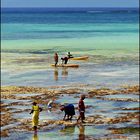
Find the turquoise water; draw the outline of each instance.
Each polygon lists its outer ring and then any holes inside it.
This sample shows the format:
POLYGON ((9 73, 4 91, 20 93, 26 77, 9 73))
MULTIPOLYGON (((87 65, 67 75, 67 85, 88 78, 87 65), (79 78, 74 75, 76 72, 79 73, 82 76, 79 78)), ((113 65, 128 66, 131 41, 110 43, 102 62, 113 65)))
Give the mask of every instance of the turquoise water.
POLYGON ((138 33, 139 29, 138 18, 138 9, 125 8, 127 9, 111 8, 106 9, 102 8, 93 9, 95 8, 82 8, 78 9, 8 9, 2 10, 1 39, 2 80, 2 85, 23 85, 44 86, 57 85, 86 84, 109 86, 115 83, 118 85, 123 83, 126 84, 134 84, 138 83, 138 73, 139 43, 139 37, 138 33), (55 69, 49 66, 53 63, 53 56, 54 52, 58 52, 59 56, 59 63, 61 63, 60 58, 66 55, 69 50, 74 56, 89 56, 89 60, 80 62, 78 61, 69 61, 69 63, 75 63, 80 65, 79 69, 55 69))
POLYGON ((61 24, 63 25, 55 24, 52 25, 48 24, 49 25, 43 24, 16 24, 4 24, 6 23, 2 24, 2 35, 4 36, 2 42, 2 50, 7 51, 14 52, 15 50, 23 53, 24 52, 29 53, 27 52, 36 53, 41 53, 41 51, 48 54, 57 51, 61 54, 68 53, 66 52, 70 51, 75 54, 79 54, 79 53, 83 54, 94 55, 104 55, 106 56, 116 54, 116 55, 121 54, 119 55, 133 54, 137 53, 139 44, 138 39, 138 25, 137 23, 127 24, 114 23, 110 24, 111 23, 101 24, 86 24, 88 23, 82 25, 80 24, 61 24), (37 34, 37 36, 35 32, 37 30, 39 30, 37 34), (52 36, 50 32, 51 32, 55 33, 52 36), (81 29, 84 33, 80 33, 81 29), (46 32, 43 34, 42 36, 42 32, 46 32), (61 35, 61 32, 63 32, 63 35, 61 35), (59 36, 57 37, 54 36, 59 36), (11 38, 9 39, 6 38, 11 38))
MULTIPOLYGON (((91 86, 91 88, 99 87, 116 87, 127 84, 132 85, 139 83, 138 74, 139 76, 139 65, 138 61, 139 55, 139 38, 138 30, 139 32, 138 19, 138 9, 117 9, 119 8, 111 9, 106 9, 102 8, 100 9, 72 9, 70 10, 62 9, 10 9, 2 10, 1 37, 1 85, 26 86, 44 87, 57 86, 67 86, 78 88, 80 84, 91 86), (53 63, 53 56, 54 52, 58 52, 59 56, 59 63, 61 63, 60 58, 66 55, 69 50, 74 56, 89 56, 88 61, 74 61, 70 60, 69 63, 79 64, 79 68, 54 68, 49 65, 53 63)), ((132 122, 124 123, 120 123, 112 125, 98 125, 75 127, 71 127, 65 128, 62 126, 52 130, 39 130, 37 137, 31 132, 17 132, 13 128, 9 138, 1 138, 7 140, 15 139, 20 140, 39 139, 43 140, 46 139, 58 140, 61 136, 61 140, 70 139, 77 139, 81 140, 81 132, 83 138, 88 139, 97 139, 102 138, 115 139, 119 134, 111 134, 111 131, 107 128, 112 127, 119 128, 128 126, 137 127, 133 119, 132 122)), ((124 113, 136 112, 133 110, 124 110, 121 108, 134 108, 139 106, 138 102, 132 102, 110 101, 94 98, 92 99, 85 99, 85 105, 93 105, 86 109, 86 116, 99 115, 111 118, 124 115, 124 113)), ((10 111, 13 112, 21 110, 21 112, 13 114, 13 117, 22 119, 31 118, 31 116, 26 109, 30 109, 28 105, 31 103, 28 99, 26 105, 21 105, 26 101, 13 99, 7 100, 3 100, 6 103, 22 102, 18 105, 12 105, 8 107, 14 109, 10 111)), ((59 120, 63 117, 63 113, 58 111, 50 112, 43 105, 44 109, 40 114, 40 121, 48 119, 59 120)), ((71 96, 62 96, 56 101, 61 104, 68 101, 72 103, 77 107, 78 99, 71 96)), ((126 136, 127 139, 139 138, 137 134, 124 133, 119 136, 126 136)), ((138 98, 135 96, 130 94, 130 98, 138 98)), ((115 97, 113 94, 110 98, 115 97)), ((76 116, 78 113, 76 109, 76 116)), ((24 98, 27 95, 23 95, 24 98)), ((15 123, 14 125, 19 125, 15 123)))

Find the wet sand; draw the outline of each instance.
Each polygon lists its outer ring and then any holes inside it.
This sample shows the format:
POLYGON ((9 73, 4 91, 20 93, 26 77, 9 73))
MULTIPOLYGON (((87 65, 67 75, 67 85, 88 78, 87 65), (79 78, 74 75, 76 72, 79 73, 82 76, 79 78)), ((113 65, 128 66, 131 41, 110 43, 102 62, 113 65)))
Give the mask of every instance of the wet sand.
MULTIPOLYGON (((79 99, 80 95, 81 94, 85 94, 87 98, 88 99, 92 99, 94 98, 103 100, 112 101, 117 102, 115 101, 126 102, 130 102, 132 103, 139 102, 139 98, 109 98, 105 96, 108 95, 130 95, 139 96, 139 87, 140 86, 137 85, 133 86, 126 86, 120 87, 116 89, 103 88, 95 89, 81 87, 75 88, 64 88, 49 88, 37 87, 26 87, 22 86, 18 87, 14 86, 9 86, 1 87, 1 137, 10 137, 12 132, 32 132, 31 119, 31 114, 30 116, 26 118, 27 117, 14 117, 18 114, 29 114, 32 104, 32 103, 35 99, 40 105, 41 103, 42 107, 47 106, 47 104, 50 99, 54 99, 56 100, 64 96, 65 95, 72 95, 73 98, 79 99)), ((90 125, 103 124, 109 125, 114 124, 125 123, 130 122, 135 125, 139 125, 139 107, 125 108, 119 108, 124 111, 123 115, 113 117, 105 117, 104 115, 94 114, 94 113, 88 116, 86 116, 85 123, 86 121, 86 126, 90 125), (131 111, 135 111, 133 112, 124 112, 128 110, 131 111)), ((70 121, 63 121, 62 118, 62 114, 61 112, 61 116, 58 111, 60 106, 60 102, 54 102, 53 106, 52 111, 57 112, 56 116, 60 116, 60 118, 58 119, 45 119, 41 119, 38 127, 39 131, 46 131, 57 128, 57 127, 62 125, 68 127, 80 125, 76 122, 77 115, 75 116, 74 117, 72 122, 70 121)), ((114 134, 118 133, 117 134, 121 133, 121 129, 112 127, 108 129, 111 130, 113 135, 114 134)), ((90 104, 85 106, 87 110, 91 108, 90 104)), ((127 128, 123 128, 123 132, 125 133, 127 128)), ((75 108, 77 112, 77 105, 75 108)))

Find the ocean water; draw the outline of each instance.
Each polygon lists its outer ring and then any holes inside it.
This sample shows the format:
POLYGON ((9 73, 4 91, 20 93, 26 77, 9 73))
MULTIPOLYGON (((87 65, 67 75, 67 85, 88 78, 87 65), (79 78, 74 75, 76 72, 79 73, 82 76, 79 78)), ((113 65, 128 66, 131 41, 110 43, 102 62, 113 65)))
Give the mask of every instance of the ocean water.
POLYGON ((136 84, 139 82, 138 77, 139 69, 138 65, 139 51, 139 26, 138 9, 132 8, 72 8, 68 9, 64 8, 53 8, 48 9, 42 8, 35 8, 11 9, 2 9, 1 20, 1 67, 2 85, 46 86, 55 85, 68 85, 87 84, 97 86, 110 86, 126 84, 136 84), (69 51, 75 56, 89 56, 89 61, 69 61, 69 63, 79 64, 79 69, 65 68, 53 68, 49 65, 53 63, 53 54, 57 51, 59 55, 59 59, 67 54, 69 51))

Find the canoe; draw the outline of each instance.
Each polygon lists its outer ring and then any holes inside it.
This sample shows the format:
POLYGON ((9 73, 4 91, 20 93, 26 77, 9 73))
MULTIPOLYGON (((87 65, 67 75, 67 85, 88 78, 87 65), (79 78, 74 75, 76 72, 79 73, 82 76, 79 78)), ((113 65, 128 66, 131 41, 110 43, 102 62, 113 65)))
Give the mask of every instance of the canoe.
POLYGON ((81 56, 83 57, 78 57, 70 58, 70 60, 86 60, 90 57, 86 56, 81 56))
MULTIPOLYGON (((79 67, 79 65, 77 64, 57 64, 56 67, 79 67)), ((55 67, 55 64, 51 64, 51 66, 55 67)))

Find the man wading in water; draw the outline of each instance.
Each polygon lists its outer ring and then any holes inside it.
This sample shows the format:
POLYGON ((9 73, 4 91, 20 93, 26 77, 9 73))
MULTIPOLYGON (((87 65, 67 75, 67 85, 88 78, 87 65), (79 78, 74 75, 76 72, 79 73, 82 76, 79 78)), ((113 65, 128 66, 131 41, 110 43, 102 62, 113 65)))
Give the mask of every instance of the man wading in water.
POLYGON ((77 120, 78 123, 79 119, 81 119, 81 122, 84 123, 86 122, 82 121, 85 119, 85 104, 84 103, 85 95, 81 95, 81 97, 79 101, 78 107, 79 111, 79 116, 77 120))
POLYGON ((58 54, 56 52, 54 55, 55 66, 55 68, 58 62, 58 54))

